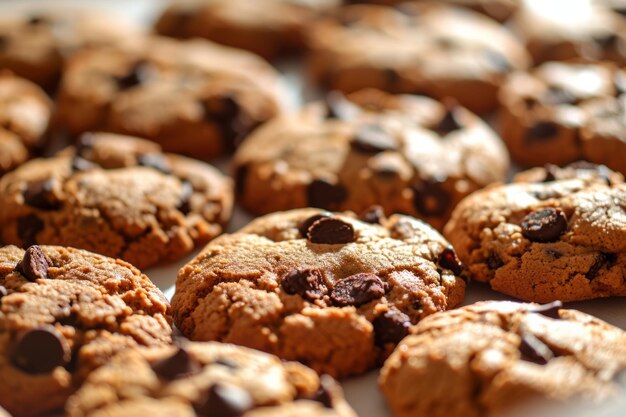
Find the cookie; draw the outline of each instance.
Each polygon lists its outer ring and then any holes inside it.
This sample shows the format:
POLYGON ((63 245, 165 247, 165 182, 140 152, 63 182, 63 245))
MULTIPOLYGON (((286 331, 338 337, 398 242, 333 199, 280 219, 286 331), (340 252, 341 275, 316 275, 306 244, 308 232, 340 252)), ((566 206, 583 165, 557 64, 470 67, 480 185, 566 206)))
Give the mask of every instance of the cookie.
POLYGON ((463 299, 465 283, 459 276, 462 268, 452 248, 438 233, 423 223, 408 216, 394 215, 387 219, 371 212, 360 220, 352 213, 334 214, 315 209, 301 209, 271 214, 257 219, 236 233, 221 236, 206 246, 203 252, 179 271, 173 303, 175 323, 184 335, 195 341, 218 341, 237 344, 273 353, 284 359, 300 361, 317 371, 339 377, 361 374, 379 363, 407 333, 411 326, 427 315, 456 306, 463 299))
POLYGON ((310 37, 310 71, 314 80, 323 87, 349 92, 370 87, 396 93, 417 93, 440 99, 452 97, 474 112, 483 113, 493 110, 497 105, 497 91, 509 72, 526 68, 530 62, 526 51, 507 29, 488 18, 472 11, 431 2, 406 3, 398 9, 374 5, 354 5, 340 8, 331 16, 321 20, 312 26, 310 37))
POLYGON ((17 77, 8 72, 0 72, 0 176, 26 161, 39 151, 44 144, 52 110, 52 105, 50 100, 44 92, 37 86, 23 78, 17 77))
POLYGON ((111 363, 91 374, 84 386, 69 400, 66 410, 69 417, 148 415, 157 416, 188 416, 205 415, 213 417, 257 417, 266 416, 289 417, 357 417, 343 398, 339 385, 329 376, 318 377, 316 373, 302 365, 292 362, 282 362, 277 357, 249 349, 227 344, 186 342, 177 347, 138 349, 118 355, 111 363))
POLYGON ((560 406, 582 400, 599 404, 623 394, 614 378, 626 367, 626 332, 596 318, 575 310, 562 309, 560 303, 544 305, 488 301, 431 316, 417 325, 414 334, 404 339, 384 365, 379 380, 382 391, 396 417, 447 417, 505 415, 519 407, 546 403, 560 406))
POLYGON ((266 62, 250 53, 225 47, 203 40, 180 41, 156 37, 144 39, 134 39, 118 47, 94 49, 77 55, 69 62, 61 85, 58 108, 60 123, 72 136, 87 131, 108 131, 147 138, 157 142, 168 152, 181 153, 200 159, 212 158, 233 150, 256 126, 279 113, 281 94, 278 73, 266 62))
POLYGON ((125 260, 140 268, 178 259, 192 251, 195 246, 206 242, 221 233, 230 217, 232 206, 232 182, 210 165, 179 156, 163 154, 157 144, 135 138, 103 133, 84 135, 77 147, 51 158, 32 160, 0 179, 0 237, 4 243, 26 247, 36 243, 77 247, 125 260))
POLYGON ((163 35, 181 38, 205 38, 225 45, 249 50, 267 58, 273 58, 290 53, 297 52, 304 48, 304 38, 307 26, 312 20, 340 5, 342 0, 319 0, 313 1, 291 0, 190 0, 176 2, 168 7, 160 17, 155 26, 156 31, 163 35))
POLYGON ((91 371, 108 362, 115 353, 138 346, 158 346, 171 343, 170 307, 163 295, 145 275, 127 263, 78 249, 50 246, 31 246, 25 251, 13 246, 0 247, 0 381, 0 405, 18 417, 46 414, 62 408, 66 400, 91 371))
POLYGON ((142 35, 142 30, 119 16, 100 10, 96 11, 59 9, 53 10, 49 7, 48 10, 33 10, 30 14, 18 15, 7 13, 0 18, 0 68, 8 69, 20 76, 28 79, 49 90, 54 89, 61 75, 63 66, 69 56, 82 49, 103 45, 117 44, 142 35))
POLYGON ((599 4, 588 1, 578 1, 569 3, 555 2, 548 2, 541 0, 532 0, 524 2, 525 7, 521 7, 512 19, 512 25, 515 31, 524 43, 536 64, 552 61, 561 61, 576 58, 582 58, 593 61, 602 60, 612 61, 620 65, 626 65, 626 20, 617 13, 599 4), (567 7, 567 13, 564 12, 563 7, 567 7))
POLYGON ((622 99, 618 97, 626 90, 626 73, 612 64, 604 63, 572 63, 548 62, 528 72, 519 72, 511 75, 500 91, 501 110, 500 115, 500 130, 514 161, 523 166, 535 166, 551 163, 560 165, 583 159, 626 172, 626 141, 621 134, 620 104, 622 99))
POLYGON ((455 205, 466 195, 491 183, 505 180, 509 164, 508 155, 498 136, 481 119, 453 102, 442 104, 425 97, 402 95, 395 96, 375 90, 363 90, 346 97, 334 92, 324 103, 311 104, 299 112, 282 116, 269 122, 250 136, 233 157, 240 202, 249 210, 257 214, 303 207, 317 207, 332 210, 351 210, 359 213, 379 203, 386 213, 403 213, 418 217, 441 230, 455 205))
POLYGON ((469 196, 458 205, 443 232, 454 246, 470 277, 481 282, 487 282, 495 290, 527 301, 548 302, 555 300, 569 301, 626 295, 626 186, 621 175, 611 172, 608 168, 587 163, 578 163, 564 169, 553 166, 521 174, 516 183, 488 187, 469 196))

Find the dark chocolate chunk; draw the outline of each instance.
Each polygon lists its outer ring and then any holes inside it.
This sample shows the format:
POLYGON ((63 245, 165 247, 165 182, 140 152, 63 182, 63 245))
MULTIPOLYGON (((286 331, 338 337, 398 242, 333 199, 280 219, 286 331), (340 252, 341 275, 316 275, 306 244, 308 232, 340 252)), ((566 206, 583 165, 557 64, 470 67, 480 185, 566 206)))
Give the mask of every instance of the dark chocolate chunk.
POLYGON ((59 332, 53 326, 44 326, 35 329, 27 330, 17 334, 12 356, 13 362, 16 366, 26 372, 33 374, 49 373, 59 366, 65 366, 71 361, 71 352, 67 343, 59 332))
POLYGON ((377 275, 369 273, 360 273, 348 277, 336 282, 334 287, 330 294, 331 301, 336 305, 343 306, 347 306, 352 305, 357 307, 384 296, 385 292, 385 287, 383 282, 377 275))
POLYGON ((618 47, 620 39, 618 35, 614 33, 607 33, 593 38, 594 43, 604 51, 618 47))
POLYGON ((203 402, 196 407, 196 410, 199 414, 212 417, 240 417, 254 407, 253 399, 247 391, 234 385, 225 385, 217 383, 210 387, 203 402))
POLYGON ((40 15, 34 14, 29 17, 27 21, 28 25, 35 26, 47 24, 51 23, 51 22, 48 17, 40 15))
POLYGON ((140 166, 149 167, 157 170, 165 174, 169 175, 172 173, 170 165, 168 160, 166 156, 161 154, 145 154, 137 156, 137 162, 140 166))
POLYGON ((558 240, 561 235, 566 231, 568 223, 567 219, 563 211, 557 208, 548 207, 533 212, 527 215, 523 220, 521 224, 522 234, 528 239, 535 242, 552 242, 558 240))
POLYGON ((540 121, 535 124, 528 129, 525 134, 524 139, 527 143, 531 144, 536 142, 540 142, 553 139, 557 135, 559 131, 558 127, 555 123, 547 121, 540 121))
POLYGON ((366 153, 376 153, 396 149, 397 145, 395 140, 380 126, 373 124, 367 124, 367 125, 360 126, 352 139, 351 144, 353 149, 359 152, 366 153))
POLYGON ((191 208, 190 201, 194 193, 194 189, 191 183, 184 179, 181 183, 181 193, 180 200, 179 204, 177 208, 179 211, 185 215, 187 215, 191 212, 191 208))
POLYGON ((116 78, 116 81, 120 89, 123 90, 129 89, 145 83, 149 76, 150 70, 150 66, 145 62, 140 61, 131 67, 128 72, 124 75, 116 78))
POLYGON ((486 262, 488 266, 491 270, 495 270, 498 269, 504 265, 504 262, 496 252, 492 251, 488 257, 486 261, 486 262))
POLYGON ((521 334, 521 342, 519 348, 521 355, 521 359, 523 360, 541 365, 545 365, 555 356, 551 349, 535 336, 531 334, 521 334))
POLYGON ((612 253, 601 252, 596 255, 596 258, 590 268, 585 275, 587 279, 591 280, 597 277, 601 269, 605 267, 610 268, 615 262, 617 258, 617 254, 612 253))
POLYGON ((329 210, 336 209, 347 197, 347 190, 341 185, 330 184, 329 182, 318 179, 310 183, 307 189, 307 197, 308 205, 311 207, 321 208, 329 210))
POLYGON ((433 129, 441 135, 445 136, 454 131, 460 130, 464 127, 460 120, 458 106, 456 102, 446 103, 446 111, 444 115, 437 125, 433 129))
POLYGON ((540 314, 549 318, 556 319, 560 319, 559 310, 564 307, 562 301, 553 301, 555 302, 534 307, 528 310, 529 312, 534 313, 540 314))
POLYGON ((235 190, 238 196, 244 193, 249 172, 249 165, 243 165, 236 168, 235 177, 235 190))
POLYGON ((60 208, 61 204, 54 194, 55 179, 51 178, 39 181, 28 183, 23 193, 24 201, 27 205, 43 210, 55 210, 60 208))
POLYGON ((411 322, 409 316, 402 312, 396 309, 391 309, 378 316, 373 322, 375 341, 376 345, 381 347, 387 344, 396 344, 409 334, 409 330, 411 326, 411 322))
POLYGON ((236 96, 234 93, 227 93, 220 96, 214 96, 206 99, 203 103, 205 114, 205 119, 210 122, 215 123, 221 132, 224 148, 230 152, 234 151, 241 143, 250 131, 258 124, 250 119, 244 110, 240 105, 236 96))
POLYGON ((463 265, 457 255, 452 246, 448 246, 448 247, 444 249, 440 255, 438 260, 438 264, 443 268, 450 270, 456 275, 460 275, 463 270, 463 265))
POLYGON ((86 152, 93 149, 95 142, 95 136, 91 133, 83 133, 80 137, 76 143, 75 148, 76 146, 76 155, 83 157, 86 152))
POLYGON ((375 205, 366 210, 360 214, 359 219, 367 223, 374 224, 381 224, 381 221, 385 218, 385 214, 383 209, 381 206, 375 205))
POLYGON ((323 271, 316 269, 302 269, 288 272, 281 277, 281 286, 286 293, 292 295, 296 294, 310 301, 313 301, 322 298, 328 291, 323 271))
POLYGON ((413 202, 415 208, 420 215, 429 216, 441 216, 449 209, 452 199, 450 195, 443 187, 443 183, 436 180, 428 180, 415 184, 413 187, 414 195, 413 202))
POLYGON ((39 279, 48 279, 48 262, 43 251, 40 246, 35 245, 29 247, 25 252, 23 258, 17 264, 15 269, 29 281, 33 282, 39 279))
POLYGON ((355 239, 355 234, 353 226, 349 223, 339 218, 330 216, 332 217, 323 217, 312 224, 307 231, 307 237, 310 242, 320 244, 343 244, 353 242, 355 239))
POLYGON ((333 213, 321 213, 312 216, 308 218, 301 223, 299 227, 299 231, 302 236, 306 238, 307 238, 309 227, 310 229, 311 225, 322 218, 327 217, 331 217, 333 213))
POLYGON ((44 227, 44 223, 36 214, 31 214, 27 216, 18 219, 17 224, 17 232, 18 236, 22 241, 24 246, 28 247, 36 244, 36 236, 44 227))
POLYGON ((335 384, 334 380, 331 376, 327 375, 320 375, 320 385, 317 391, 313 396, 312 400, 319 402, 327 408, 333 408, 333 400, 332 391, 335 384))
POLYGON ((555 165, 551 164, 547 164, 544 166, 545 172, 546 170, 545 176, 542 182, 550 182, 554 181, 558 179, 559 167, 555 165))
POLYGON ((171 356, 153 363, 151 366, 153 370, 158 376, 169 380, 173 380, 199 373, 202 368, 201 364, 192 358, 187 350, 180 346, 177 351, 171 356))

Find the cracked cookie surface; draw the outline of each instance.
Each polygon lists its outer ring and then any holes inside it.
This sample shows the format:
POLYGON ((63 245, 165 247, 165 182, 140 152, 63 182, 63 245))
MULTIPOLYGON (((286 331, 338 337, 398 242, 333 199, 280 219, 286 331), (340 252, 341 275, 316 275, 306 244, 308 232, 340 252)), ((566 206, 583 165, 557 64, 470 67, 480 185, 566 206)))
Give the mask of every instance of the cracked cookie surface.
POLYGON ((52 246, 33 246, 25 251, 14 246, 0 247, 0 381, 0 404, 16 416, 35 416, 61 409, 68 397, 94 369, 106 363, 116 352, 139 346, 157 346, 171 343, 170 306, 163 295, 146 276, 127 263, 77 249, 52 246))
POLYGON ((492 186, 472 194, 458 205, 443 233, 452 243, 471 278, 489 284, 494 290, 528 301, 546 302, 555 300, 568 301, 626 295, 626 186, 621 175, 603 166, 580 162, 564 168, 553 166, 538 168, 519 174, 514 184, 492 186))
POLYGON ((295 362, 283 362, 277 357, 242 347, 225 344, 184 342, 178 347, 140 349, 120 354, 108 364, 91 374, 85 384, 68 402, 66 409, 68 417, 124 416, 133 415, 169 416, 252 417, 357 417, 344 399, 339 385, 329 376, 320 377, 312 370, 295 362))
POLYGON ((0 235, 4 243, 26 247, 35 243, 72 246, 123 259, 140 268, 178 259, 191 251, 196 245, 204 243, 221 233, 230 216, 232 208, 232 182, 210 165, 184 157, 162 153, 158 145, 148 141, 130 137, 99 133, 83 135, 76 148, 71 148, 52 158, 32 160, 0 179, 0 235))
POLYGON ((182 333, 193 340, 212 340, 238 344, 273 353, 284 359, 300 361, 319 372, 341 377, 363 373, 384 359, 414 324, 427 315, 456 306, 463 300, 465 283, 458 275, 462 267, 448 243, 433 229, 411 217, 396 215, 386 218, 370 214, 362 217, 372 223, 359 220, 352 213, 334 214, 315 209, 302 209, 271 214, 257 219, 236 233, 222 236, 207 245, 201 254, 178 272, 176 293, 172 301, 175 321, 182 333))
POLYGON ((463 197, 491 183, 505 180, 509 164, 508 155, 499 137, 478 117, 454 103, 442 104, 426 97, 403 95, 394 96, 377 90, 364 90, 345 97, 338 93, 330 94, 325 103, 311 104, 299 113, 287 115, 270 121, 249 137, 234 156, 237 188, 242 204, 250 211, 261 214, 301 207, 318 207, 330 210, 348 210, 359 212, 379 203, 386 213, 404 213, 420 218, 439 230, 443 227, 454 207, 463 197))
POLYGON ((626 332, 581 312, 559 308, 560 304, 545 305, 487 301, 430 316, 416 326, 414 334, 403 340, 384 365, 379 381, 383 393, 397 417, 471 417, 502 415, 518 406, 529 405, 535 402, 564 403, 582 399, 599 403, 623 394, 615 378, 626 366, 626 332))

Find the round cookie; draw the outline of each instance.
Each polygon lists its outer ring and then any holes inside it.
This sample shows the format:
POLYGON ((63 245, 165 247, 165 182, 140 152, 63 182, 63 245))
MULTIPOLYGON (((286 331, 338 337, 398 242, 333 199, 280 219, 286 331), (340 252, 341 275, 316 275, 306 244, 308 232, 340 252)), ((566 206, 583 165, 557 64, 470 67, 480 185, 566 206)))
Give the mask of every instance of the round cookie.
POLYGON ((431 2, 406 3, 397 9, 374 5, 354 5, 341 8, 327 18, 321 19, 312 26, 310 37, 310 72, 317 83, 327 88, 350 92, 369 87, 396 93, 424 94, 439 99, 454 97, 464 106, 475 112, 482 113, 493 110, 497 104, 497 92, 507 73, 526 68, 530 62, 526 51, 507 29, 490 19, 472 11, 431 2))
POLYGON ((626 186, 621 175, 611 172, 608 168, 587 163, 579 163, 563 169, 553 166, 535 169, 519 176, 516 183, 488 187, 469 196, 458 205, 443 232, 454 246, 470 277, 481 282, 487 282, 495 290, 527 301, 546 302, 557 300, 568 301, 626 295, 626 186))
POLYGON ((160 17, 155 26, 156 31, 163 35, 181 38, 190 38, 194 37, 205 38, 225 45, 249 50, 267 58, 272 58, 292 52, 296 52, 304 48, 304 39, 306 28, 310 21, 340 5, 342 0, 317 0, 313 1, 291 0, 187 0, 177 2, 169 6, 160 17))
POLYGON ((386 213, 405 213, 423 219, 439 230, 443 227, 455 205, 465 196, 491 183, 505 180, 509 164, 508 155, 498 136, 478 117, 451 101, 444 105, 425 97, 402 95, 394 96, 375 90, 364 90, 350 95, 348 100, 340 94, 332 93, 324 103, 311 104, 298 113, 285 115, 269 122, 249 137, 235 155, 234 164, 240 202, 250 211, 261 214, 300 207, 317 207, 333 210, 349 210, 360 212, 375 204, 380 204, 386 213))
POLYGON ((50 100, 47 96, 39 87, 24 79, 15 76, 9 72, 0 71, 0 176, 21 164, 34 155, 44 144, 52 110, 52 105, 50 100))
POLYGON ((107 45, 123 42, 142 35, 142 30, 116 15, 112 15, 102 10, 94 11, 66 9, 49 10, 38 10, 26 15, 17 15, 8 13, 0 18, 0 68, 5 68, 50 90, 54 89, 61 75, 63 66, 67 58, 79 50, 96 46, 107 45))
POLYGON ((384 365, 379 380, 381 389, 396 417, 474 417, 490 415, 509 415, 508 412, 533 405, 563 405, 581 400, 600 404, 624 394, 614 379, 626 366, 626 332, 579 311, 562 309, 560 303, 545 305, 487 301, 428 317, 417 325, 414 334, 404 339, 384 365))
POLYGON ((100 133, 84 135, 76 149, 72 148, 52 158, 32 160, 0 179, 0 239, 6 243, 26 247, 36 243, 69 246, 90 250, 107 256, 121 258, 140 268, 178 259, 192 251, 195 246, 206 242, 221 233, 232 212, 232 182, 210 165, 184 157, 162 153, 157 144, 136 138, 100 133))
POLYGON ((248 52, 225 47, 203 40, 179 41, 166 38, 153 37, 132 40, 115 48, 98 48, 76 55, 68 65, 61 85, 58 108, 60 122, 73 136, 88 131, 108 131, 148 138, 159 143, 165 151, 186 154, 199 159, 213 158, 233 149, 257 126, 278 113, 281 95, 278 73, 262 59, 248 52))
POLYGON ((452 248, 438 233, 423 223, 408 216, 394 215, 387 219, 372 210, 359 221, 353 213, 333 214, 315 209, 301 209, 271 214, 257 219, 236 233, 221 236, 206 246, 202 253, 179 271, 174 298, 172 302, 175 322, 183 334, 193 340, 235 343, 275 354, 283 359, 300 361, 317 371, 339 377, 360 374, 380 363, 406 334, 411 326, 427 315, 459 305, 463 298, 466 283, 458 276, 463 269, 452 248))
POLYGON ((619 95, 626 91, 626 73, 609 63, 574 63, 548 62, 528 72, 518 72, 510 75, 500 91, 501 110, 500 115, 500 130, 514 161, 525 166, 534 166, 552 163, 560 165, 583 159, 626 172, 626 140, 621 138, 620 101, 619 95))
POLYGON ((584 58, 592 61, 605 60, 617 63, 626 66, 626 21, 623 17, 607 8, 590 1, 563 1, 527 0, 512 19, 512 26, 526 46, 536 64, 552 61, 561 61, 576 58, 584 58))
POLYGON ((164 296, 145 275, 127 263, 77 249, 49 246, 32 246, 25 251, 14 246, 0 247, 0 381, 0 405, 16 416, 34 416, 61 410, 66 400, 91 371, 108 362, 115 353, 138 346, 159 346, 171 343, 170 308, 164 296))
POLYGON ((187 342, 178 347, 139 349, 120 354, 107 365, 92 373, 84 385, 68 402, 66 412, 68 417, 124 416, 137 415, 193 417, 197 415, 216 417, 260 417, 264 416, 289 417, 357 417, 344 399, 339 385, 329 376, 318 377, 316 373, 302 365, 292 362, 283 362, 277 357, 249 349, 228 344, 187 342))

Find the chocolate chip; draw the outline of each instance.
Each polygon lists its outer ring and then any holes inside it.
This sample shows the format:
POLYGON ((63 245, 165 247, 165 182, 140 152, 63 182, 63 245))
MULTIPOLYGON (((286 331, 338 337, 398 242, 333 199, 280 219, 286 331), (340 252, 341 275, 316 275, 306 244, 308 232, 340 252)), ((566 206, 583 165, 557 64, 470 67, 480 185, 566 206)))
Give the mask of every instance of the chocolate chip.
POLYGON ((27 21, 27 24, 32 26, 36 26, 44 24, 49 24, 50 22, 49 18, 39 15, 31 15, 27 21))
POLYGON ((332 91, 325 97, 326 113, 326 118, 333 119, 350 120, 359 112, 358 107, 348 100, 346 98, 340 91, 332 91))
POLYGON ((149 167, 157 170, 169 176, 172 173, 170 165, 168 160, 165 155, 159 154, 143 154, 137 156, 137 162, 140 166, 149 167))
POLYGON ((313 396, 312 400, 319 402, 327 408, 333 408, 333 398, 332 393, 333 387, 335 383, 333 378, 328 375, 320 375, 320 385, 317 391, 313 396))
POLYGON ((594 43, 598 46, 603 50, 607 50, 612 49, 617 47, 619 42, 619 38, 617 34, 613 33, 608 33, 600 36, 594 37, 594 43))
POLYGON ((512 66, 507 57, 503 54, 497 51, 491 50, 489 49, 484 51, 484 56, 487 61, 492 68, 497 71, 503 73, 508 72, 512 70, 512 66))
POLYGON ((452 246, 449 246, 443 250, 438 259, 438 263, 442 268, 450 270, 456 275, 460 275, 463 270, 463 265, 456 254, 452 246))
POLYGON ((191 211, 190 200, 194 193, 194 189, 192 185, 189 181, 183 180, 181 183, 181 193, 180 200, 179 204, 177 208, 179 211, 185 215, 188 215, 191 211))
POLYGON ((45 326, 20 332, 16 337, 12 358, 15 365, 26 372, 36 374, 49 373, 59 366, 65 366, 71 361, 71 352, 62 335, 52 326, 45 326))
POLYGON ((345 278, 337 282, 330 294, 330 298, 333 304, 341 306, 360 306, 374 300, 382 297, 385 293, 385 287, 383 282, 377 275, 369 273, 360 273, 345 278))
POLYGON ((545 172, 545 176, 542 182, 551 182, 557 180, 558 175, 559 171, 559 167, 555 165, 551 164, 547 164, 544 166, 545 172))
POLYGON ((310 242, 318 244, 343 244, 353 242, 355 238, 355 233, 352 225, 336 217, 324 217, 312 223, 307 232, 307 237, 310 242))
POLYGON ((151 366, 153 370, 159 377, 172 380, 199 373, 202 369, 201 364, 194 360, 186 349, 180 346, 177 351, 171 356, 153 363, 151 366))
POLYGON ((35 245, 29 247, 25 252, 23 258, 17 264, 15 269, 29 281, 33 282, 39 279, 48 279, 48 263, 44 253, 40 246, 35 245))
POLYGON ((495 270, 498 269, 504 265, 504 263, 497 253, 492 251, 488 257, 486 261, 486 262, 488 266, 491 270, 495 270))
POLYGON ((217 383, 210 387, 203 402, 195 410, 200 414, 212 417, 237 417, 241 416, 254 407, 253 399, 247 391, 234 385, 225 385, 217 383))
POLYGON ((347 197, 347 191, 342 185, 335 185, 323 180, 318 179, 311 182, 307 189, 307 195, 308 205, 311 207, 321 208, 331 210, 337 208, 347 197))
POLYGON ((549 318, 556 319, 560 319, 559 310, 563 307, 563 303, 560 301, 553 301, 555 302, 534 307, 528 310, 531 313, 535 313, 540 314, 549 318))
POLYGON ((558 240, 560 236, 564 233, 567 228, 567 219, 562 210, 553 208, 544 208, 533 212, 527 215, 523 220, 521 224, 522 234, 528 239, 535 242, 552 242, 558 240))
POLYGON ((22 246, 31 246, 37 243, 36 240, 36 236, 44 227, 44 223, 38 216, 34 214, 29 215, 18 219, 17 224, 17 231, 18 237, 22 240, 23 244, 22 246))
POLYGON ((237 97, 234 93, 226 93, 223 95, 210 97, 203 102, 204 111, 206 120, 216 124, 220 130, 224 146, 229 152, 234 151, 241 143, 246 136, 257 124, 248 118, 244 110, 239 104, 237 97))
POLYGON ((592 265, 585 275, 587 279, 591 280, 597 277, 598 274, 603 267, 610 268, 615 262, 617 258, 617 255, 613 253, 600 252, 597 256, 592 265))
POLYGON ((551 349, 535 336, 531 334, 523 334, 521 337, 521 342, 519 348, 521 355, 521 359, 523 360, 541 365, 547 364, 555 356, 551 349))
POLYGON ((562 257, 563 255, 562 253, 556 250, 549 248, 544 250, 545 253, 554 259, 558 259, 562 257))
POLYGON ((79 156, 75 156, 72 160, 71 164, 71 168, 73 172, 83 172, 93 170, 99 167, 98 165, 90 161, 79 156))
POLYGON ((535 124, 527 130, 525 134, 524 139, 527 143, 531 143, 544 141, 552 139, 557 135, 559 131, 558 127, 555 123, 547 121, 540 121, 535 124))
POLYGON ((243 165, 236 168, 235 177, 235 190, 238 195, 242 195, 245 190, 246 182, 249 172, 249 165, 243 165))
POLYGON ((546 103, 555 105, 562 104, 574 104, 578 101, 575 95, 561 88, 557 87, 550 87, 546 92, 544 98, 546 103))
POLYGON ((85 152, 93 149, 96 141, 95 137, 93 133, 85 133, 81 135, 76 144, 76 155, 83 157, 85 152))
POLYGON ((60 208, 61 204, 54 194, 54 189, 55 181, 52 177, 44 180, 28 183, 23 193, 24 202, 28 205, 43 210, 55 210, 60 208))
POLYGON ((443 183, 436 180, 427 180, 416 184, 413 186, 414 196, 413 200, 414 206, 418 213, 425 216, 441 216, 449 209, 452 199, 448 192, 443 189, 443 183))
POLYGON ((446 105, 446 111, 444 115, 437 125, 433 129, 437 132, 443 136, 445 136, 454 131, 461 130, 464 126, 460 121, 459 116, 458 105, 455 103, 446 105))
POLYGON ((374 224, 381 224, 381 222, 385 217, 384 209, 381 206, 375 205, 366 210, 360 214, 359 219, 367 223, 374 224))
POLYGON ((300 270, 295 270, 288 272, 281 277, 281 286, 286 293, 290 295, 294 295, 296 294, 311 301, 313 301, 321 298, 328 293, 328 289, 324 277, 324 273, 318 269, 304 269, 300 270))
POLYGON ((149 64, 145 62, 138 62, 137 64, 133 65, 125 75, 118 77, 116 77, 116 81, 120 89, 123 90, 129 89, 137 86, 145 82, 148 78, 150 70, 149 64))
POLYGON ((377 346, 383 346, 387 344, 396 344, 409 334, 409 330, 411 326, 411 322, 409 316, 402 312, 396 309, 391 309, 380 315, 372 322, 374 330, 375 342, 377 346))
POLYGON ((376 153, 396 149, 397 147, 395 140, 380 126, 373 124, 360 126, 351 141, 352 148, 357 151, 365 153, 376 153))
POLYGON ((314 215, 308 218, 301 223, 299 227, 299 231, 302 236, 306 238, 307 238, 308 234, 308 231, 312 224, 324 217, 331 217, 332 215, 331 213, 325 212, 327 213, 322 213, 314 215))

